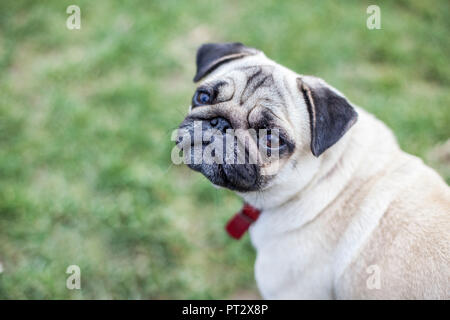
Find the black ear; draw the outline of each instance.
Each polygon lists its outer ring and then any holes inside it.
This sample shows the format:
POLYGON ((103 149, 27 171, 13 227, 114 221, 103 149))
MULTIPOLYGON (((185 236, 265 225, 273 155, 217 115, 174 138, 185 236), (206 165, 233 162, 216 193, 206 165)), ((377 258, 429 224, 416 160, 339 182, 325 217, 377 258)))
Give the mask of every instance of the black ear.
POLYGON ((220 65, 229 61, 251 55, 257 54, 259 51, 255 49, 244 46, 242 43, 208 43, 204 44, 198 49, 196 58, 197 70, 196 74, 193 80, 196 82, 211 72, 215 69, 220 65))
POLYGON ((328 87, 324 86, 310 88, 301 78, 297 78, 297 84, 303 95, 309 112, 311 129, 311 150, 314 156, 318 157, 326 150, 337 142, 357 120, 358 115, 354 109, 345 98, 339 95, 328 87))

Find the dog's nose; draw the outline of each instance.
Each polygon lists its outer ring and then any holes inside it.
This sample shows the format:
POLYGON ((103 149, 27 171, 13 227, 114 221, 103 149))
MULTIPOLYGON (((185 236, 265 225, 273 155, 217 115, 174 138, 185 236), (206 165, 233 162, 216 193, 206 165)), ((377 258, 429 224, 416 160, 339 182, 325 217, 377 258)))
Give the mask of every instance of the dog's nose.
POLYGON ((232 127, 229 121, 221 117, 217 117, 210 120, 210 124, 212 127, 213 128, 218 130, 223 133, 225 133, 227 129, 231 129, 232 127))

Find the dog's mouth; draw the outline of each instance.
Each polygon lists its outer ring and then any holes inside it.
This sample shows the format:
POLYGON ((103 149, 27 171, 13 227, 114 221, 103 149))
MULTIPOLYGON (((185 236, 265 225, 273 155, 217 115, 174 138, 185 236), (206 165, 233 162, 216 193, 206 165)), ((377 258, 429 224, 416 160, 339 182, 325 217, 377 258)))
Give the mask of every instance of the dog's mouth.
POLYGON ((179 148, 183 150, 186 163, 192 170, 200 172, 215 185, 227 188, 235 191, 244 192, 255 191, 259 189, 260 172, 259 163, 255 157, 250 157, 250 152, 247 145, 238 142, 237 138, 231 134, 218 132, 211 135, 207 135, 207 131, 202 128, 201 134, 195 134, 194 127, 191 121, 186 124, 181 124, 180 129, 185 129, 185 135, 181 140, 177 138, 176 143, 179 148))
MULTIPOLYGON (((245 192, 254 191, 259 188, 259 168, 257 164, 243 163, 245 164, 231 163, 227 163, 224 159, 223 163, 211 162, 213 163, 207 163, 203 161, 198 163, 193 162, 186 164, 192 169, 201 173, 215 185, 227 188, 234 191, 245 192)), ((207 143, 203 143, 200 145, 193 145, 190 150, 192 159, 194 158, 193 154, 195 149, 202 150, 209 145, 207 143)))
POLYGON ((234 191, 244 192, 255 191, 259 189, 258 176, 259 171, 257 165, 235 164, 207 164, 204 163, 200 164, 187 164, 190 168, 201 173, 215 185, 218 186, 227 188, 234 191))

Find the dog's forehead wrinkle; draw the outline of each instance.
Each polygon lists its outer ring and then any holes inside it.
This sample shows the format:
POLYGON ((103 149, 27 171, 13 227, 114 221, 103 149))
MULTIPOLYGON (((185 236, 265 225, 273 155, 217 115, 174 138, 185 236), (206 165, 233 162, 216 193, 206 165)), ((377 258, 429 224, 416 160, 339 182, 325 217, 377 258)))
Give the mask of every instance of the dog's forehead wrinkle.
POLYGON ((282 99, 282 95, 277 85, 272 72, 272 67, 269 68, 263 68, 253 69, 252 73, 249 74, 240 85, 240 93, 236 94, 241 97, 240 98, 239 104, 244 107, 248 108, 248 105, 253 105, 258 102, 263 100, 268 101, 272 100, 275 104, 282 99))
POLYGON ((274 84, 272 76, 268 75, 269 76, 257 77, 259 78, 254 80, 252 85, 247 84, 247 86, 245 87, 240 99, 240 105, 244 105, 251 97, 255 96, 259 97, 262 95, 271 96, 275 96, 279 93, 275 89, 270 87, 275 85, 274 84), (269 95, 267 94, 269 90, 272 93, 269 95))

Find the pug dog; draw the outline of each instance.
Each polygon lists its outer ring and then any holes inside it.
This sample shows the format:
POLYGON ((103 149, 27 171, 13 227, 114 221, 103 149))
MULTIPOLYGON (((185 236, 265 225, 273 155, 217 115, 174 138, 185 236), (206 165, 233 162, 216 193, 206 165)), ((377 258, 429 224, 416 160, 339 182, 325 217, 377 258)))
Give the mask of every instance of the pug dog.
MULTIPOLYGON (((221 154, 222 162, 191 161, 188 166, 202 173, 216 186, 234 190, 247 203, 260 211, 259 217, 250 227, 251 241, 257 252, 255 267, 255 278, 262 297, 269 299, 450 299, 450 188, 438 174, 419 159, 402 151, 391 131, 379 120, 351 102, 341 93, 320 78, 298 74, 269 59, 259 50, 247 47, 240 43, 209 43, 199 47, 196 58, 197 70, 194 81, 199 83, 187 116, 178 129, 193 135, 195 123, 200 123, 200 132, 214 129, 213 139, 205 141, 197 137, 189 141, 188 159, 198 150, 200 155, 212 142, 227 137, 230 129, 266 129, 266 136, 249 135, 244 147, 245 159, 249 158, 250 145, 257 145, 259 139, 265 139, 264 151, 277 152, 278 157, 267 162, 259 161, 239 163, 227 161, 221 154), (270 142, 270 131, 279 131, 275 149, 270 142), (275 166, 276 170, 266 170, 275 166)), ((187 145, 179 134, 176 145, 187 145)))

